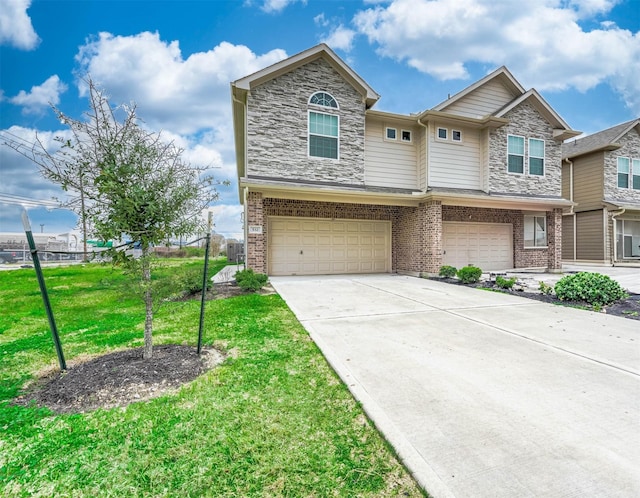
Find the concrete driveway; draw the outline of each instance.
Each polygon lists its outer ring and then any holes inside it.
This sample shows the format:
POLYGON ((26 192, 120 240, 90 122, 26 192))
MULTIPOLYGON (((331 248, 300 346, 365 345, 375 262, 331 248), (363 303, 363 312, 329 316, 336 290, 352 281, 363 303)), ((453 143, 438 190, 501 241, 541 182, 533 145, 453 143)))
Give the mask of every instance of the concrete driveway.
POLYGON ((368 276, 274 277, 270 280, 318 345, 324 355, 393 446, 420 484, 434 497, 640 496, 640 327, 638 321, 540 303, 522 298, 405 276, 375 275, 368 276))

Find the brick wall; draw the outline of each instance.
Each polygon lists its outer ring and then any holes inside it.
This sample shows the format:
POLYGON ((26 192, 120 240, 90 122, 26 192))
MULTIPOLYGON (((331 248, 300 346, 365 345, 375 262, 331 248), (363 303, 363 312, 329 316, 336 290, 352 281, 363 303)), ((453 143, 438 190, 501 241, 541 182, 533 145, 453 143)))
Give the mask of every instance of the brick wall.
POLYGON ((247 259, 246 263, 248 268, 252 268, 256 273, 266 273, 266 253, 267 247, 266 240, 266 219, 264 214, 262 194, 257 192, 249 192, 247 199, 247 218, 246 222, 248 226, 263 226, 263 234, 247 234, 247 259))

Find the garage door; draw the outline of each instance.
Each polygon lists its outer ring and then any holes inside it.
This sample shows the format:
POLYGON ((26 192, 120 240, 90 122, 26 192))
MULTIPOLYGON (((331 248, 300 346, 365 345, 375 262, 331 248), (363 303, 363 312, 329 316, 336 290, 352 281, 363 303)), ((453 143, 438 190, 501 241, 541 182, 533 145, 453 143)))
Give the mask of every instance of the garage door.
POLYGON ((458 268, 471 264, 485 270, 501 270, 513 268, 512 233, 512 224, 465 223, 443 222, 443 263, 458 268))
POLYGON ((391 271, 390 222, 383 221, 337 220, 271 217, 269 221, 268 234, 268 251, 269 273, 273 275, 302 275, 356 273, 382 273, 391 271))

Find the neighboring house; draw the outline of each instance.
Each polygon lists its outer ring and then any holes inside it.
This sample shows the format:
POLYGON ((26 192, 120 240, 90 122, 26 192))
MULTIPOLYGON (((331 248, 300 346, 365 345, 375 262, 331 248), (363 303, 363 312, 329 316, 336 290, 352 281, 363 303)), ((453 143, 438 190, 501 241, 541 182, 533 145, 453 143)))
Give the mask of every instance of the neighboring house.
POLYGON ((274 275, 397 272, 417 275, 437 273, 442 265, 461 267, 472 263, 487 271, 526 267, 561 268, 561 225, 563 208, 572 204, 561 196, 561 142, 577 135, 534 89, 526 91, 504 66, 434 108, 417 114, 404 115, 373 110, 380 96, 327 46, 322 44, 231 83, 240 200, 245 208, 246 263, 249 268, 274 275))
POLYGON ((563 193, 565 197, 575 202, 576 206, 566 211, 563 220, 563 259, 573 261, 589 261, 610 263, 629 262, 640 262, 640 119, 636 119, 564 144, 562 148, 563 164, 563 193))

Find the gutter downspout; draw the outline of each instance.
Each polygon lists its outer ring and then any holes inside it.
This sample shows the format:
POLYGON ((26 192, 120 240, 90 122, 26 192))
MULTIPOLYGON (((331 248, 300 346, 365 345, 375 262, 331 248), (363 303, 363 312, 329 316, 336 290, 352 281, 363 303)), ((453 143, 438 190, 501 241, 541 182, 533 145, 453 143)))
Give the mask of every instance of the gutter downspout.
POLYGON ((622 208, 617 211, 612 213, 611 216, 613 228, 612 233, 613 239, 612 243, 613 247, 613 255, 612 266, 615 266, 615 262, 617 261, 617 236, 616 217, 621 215, 625 213, 626 208, 622 208))

